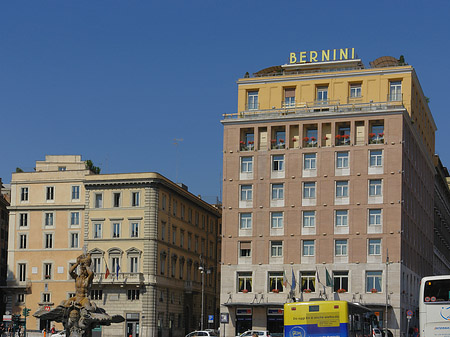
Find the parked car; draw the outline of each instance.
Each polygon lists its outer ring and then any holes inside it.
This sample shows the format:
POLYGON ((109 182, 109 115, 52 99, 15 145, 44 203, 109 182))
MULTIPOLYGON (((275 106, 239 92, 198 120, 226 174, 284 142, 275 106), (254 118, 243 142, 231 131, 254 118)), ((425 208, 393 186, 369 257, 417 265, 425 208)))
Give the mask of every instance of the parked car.
POLYGON ((259 337, 271 337, 271 336, 268 331, 262 330, 248 330, 241 334, 236 337, 251 337, 255 335, 255 334, 259 337))
POLYGON ((185 337, 216 337, 217 335, 214 330, 204 330, 202 331, 194 331, 186 335, 185 337))
POLYGON ((65 330, 62 330, 62 331, 52 334, 51 337, 66 337, 66 333, 65 330))
POLYGON ((373 337, 382 337, 382 333, 380 329, 376 328, 373 328, 373 334, 372 332, 373 337))

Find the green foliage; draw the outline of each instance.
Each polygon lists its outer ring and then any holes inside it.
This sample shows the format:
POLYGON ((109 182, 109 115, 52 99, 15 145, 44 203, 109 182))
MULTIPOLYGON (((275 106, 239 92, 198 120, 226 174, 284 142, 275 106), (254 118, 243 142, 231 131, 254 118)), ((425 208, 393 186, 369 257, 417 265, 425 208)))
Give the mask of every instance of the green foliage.
POLYGON ((425 95, 425 100, 427 103, 428 105, 430 102, 430 98, 426 96, 425 95))
POLYGON ((87 160, 85 164, 86 165, 86 169, 88 169, 95 174, 100 174, 101 169, 100 168, 100 167, 95 166, 91 160, 87 160))

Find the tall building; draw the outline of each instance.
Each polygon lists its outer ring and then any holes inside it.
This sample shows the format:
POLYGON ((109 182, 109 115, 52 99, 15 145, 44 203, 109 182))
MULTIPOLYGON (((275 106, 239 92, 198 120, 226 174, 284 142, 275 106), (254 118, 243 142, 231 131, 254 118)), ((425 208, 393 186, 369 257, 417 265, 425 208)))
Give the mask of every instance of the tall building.
POLYGON ((7 264, 8 233, 9 228, 8 225, 8 212, 7 208, 9 205, 9 200, 10 200, 8 191, 5 190, 0 178, 0 300, 0 314, 2 318, 6 311, 6 306, 7 294, 6 290, 7 264))
MULTIPOLYGON (((45 161, 37 162, 35 172, 14 173, 11 180, 12 198, 10 209, 10 232, 9 239, 8 310, 18 315, 26 305, 33 312, 42 307, 50 310, 74 295, 74 281, 68 274, 69 268, 84 250, 91 253, 94 278, 90 294, 91 301, 111 314, 122 314, 126 322, 105 327, 95 333, 106 336, 179 337, 201 327, 216 327, 219 304, 218 267, 220 244, 220 209, 205 202, 188 191, 186 186, 176 184, 157 173, 93 174, 80 156, 46 156, 45 161), (214 316, 214 323, 208 323, 209 314, 214 316)), ((30 316, 26 327, 32 331, 47 328, 54 324, 30 316)), ((62 324, 56 324, 56 329, 62 329, 62 324)))
MULTIPOLYGON (((238 80, 238 113, 224 114, 223 179, 223 240, 221 296, 221 313, 229 315, 225 336, 233 336, 248 329, 266 329, 273 333, 281 333, 283 329, 282 311, 284 302, 295 299, 306 301, 312 298, 339 299, 361 303, 375 311, 383 327, 387 325, 396 337, 407 330, 406 310, 418 310, 419 278, 433 273, 434 245, 434 136, 436 127, 414 68, 392 57, 379 57, 366 68, 356 56, 354 48, 291 53, 287 64, 267 68, 238 80)), ((418 324, 417 317, 413 317, 411 327, 418 324)))

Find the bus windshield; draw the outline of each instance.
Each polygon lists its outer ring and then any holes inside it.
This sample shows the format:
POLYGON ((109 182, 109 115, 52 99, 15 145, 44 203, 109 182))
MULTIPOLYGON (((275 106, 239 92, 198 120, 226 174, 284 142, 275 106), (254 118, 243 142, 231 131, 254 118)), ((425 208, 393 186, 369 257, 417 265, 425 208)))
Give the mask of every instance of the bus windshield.
POLYGON ((450 301, 450 279, 437 279, 425 281, 424 288, 423 296, 422 300, 425 302, 446 302, 450 301))

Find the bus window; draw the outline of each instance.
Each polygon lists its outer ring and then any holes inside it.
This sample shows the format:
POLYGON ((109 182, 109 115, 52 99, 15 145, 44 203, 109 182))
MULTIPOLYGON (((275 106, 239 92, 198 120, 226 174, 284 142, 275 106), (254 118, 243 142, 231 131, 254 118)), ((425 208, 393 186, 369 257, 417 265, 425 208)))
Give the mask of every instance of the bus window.
POLYGON ((450 300, 450 280, 442 279, 431 280, 425 281, 424 287, 424 291, 422 300, 425 302, 446 302, 450 300))

